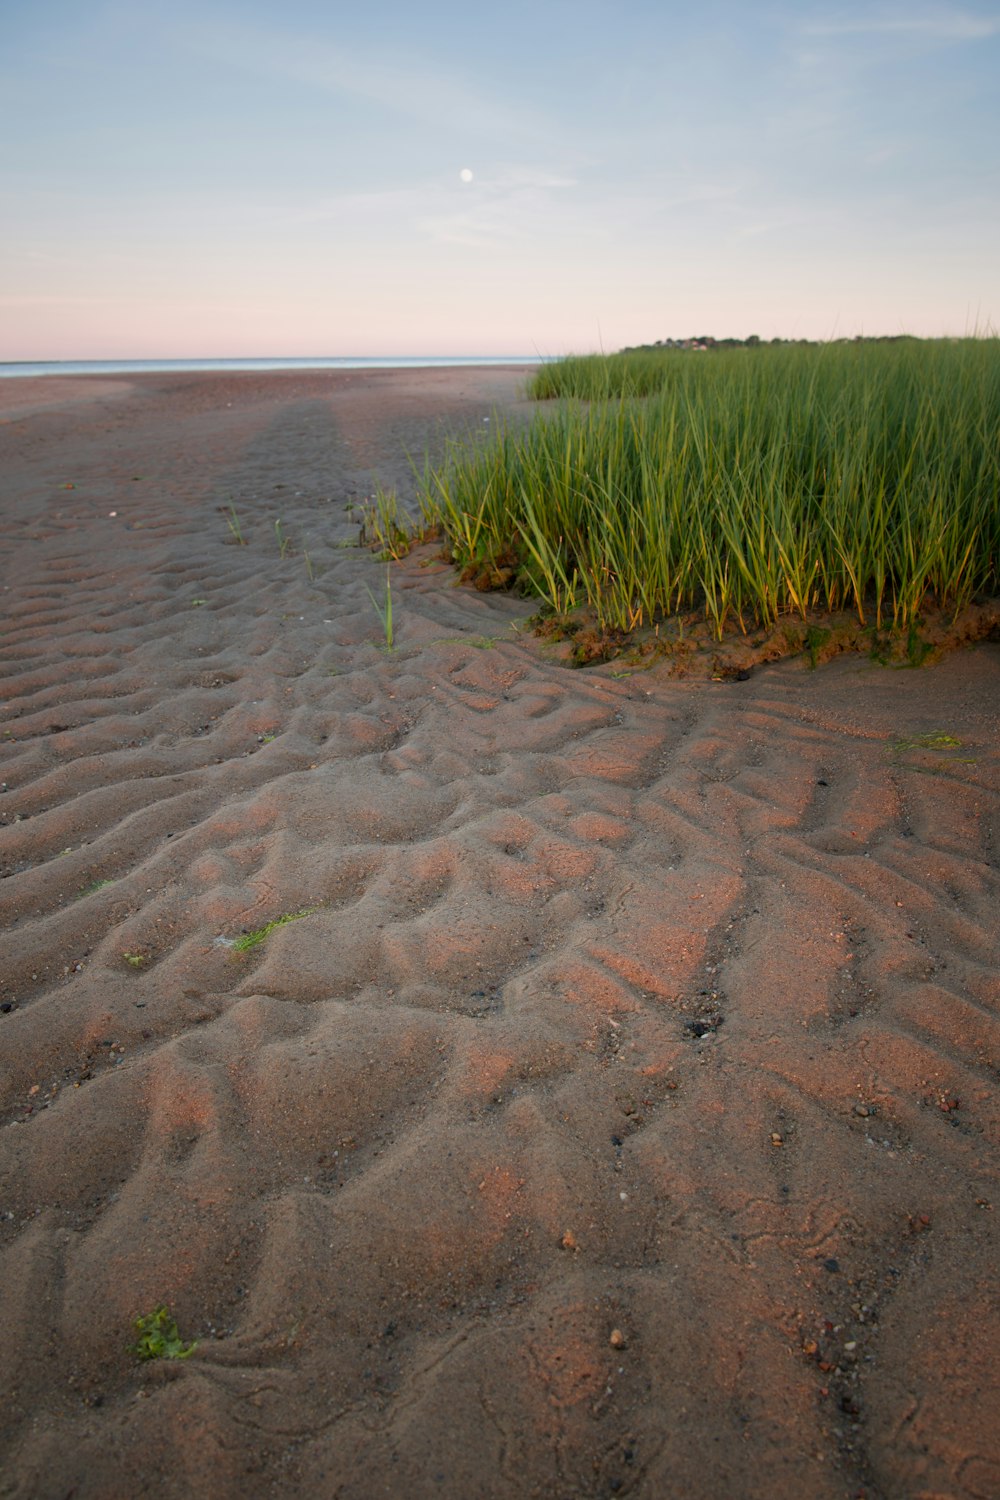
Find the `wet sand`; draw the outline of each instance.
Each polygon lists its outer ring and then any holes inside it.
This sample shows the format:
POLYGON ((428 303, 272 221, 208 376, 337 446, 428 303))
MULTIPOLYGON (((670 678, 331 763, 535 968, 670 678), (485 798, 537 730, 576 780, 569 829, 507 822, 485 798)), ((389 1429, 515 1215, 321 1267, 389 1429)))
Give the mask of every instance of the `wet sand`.
POLYGON ((817 671, 787 660, 740 682, 677 681, 661 666, 573 671, 523 628, 529 604, 460 587, 428 548, 392 571, 395 649, 386 653, 375 608, 386 570, 356 546, 359 503, 378 477, 412 495, 409 461, 505 411, 521 419, 523 370, 465 369, 1 381, 0 839, 0 1497, 134 1497, 544 1497, 985 1500, 1000 1494, 998 1067, 1000 1060, 1000 645, 983 643, 915 672, 845 656, 817 671), (195 1350, 187 1359, 138 1361, 133 1322, 164 1303, 195 1350), (235 941, 290 916, 247 952, 235 941))

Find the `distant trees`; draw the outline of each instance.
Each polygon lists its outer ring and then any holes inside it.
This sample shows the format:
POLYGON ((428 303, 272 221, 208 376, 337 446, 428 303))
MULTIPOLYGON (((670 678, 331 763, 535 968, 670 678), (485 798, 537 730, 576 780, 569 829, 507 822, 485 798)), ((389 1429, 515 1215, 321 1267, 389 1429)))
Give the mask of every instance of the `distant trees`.
MULTIPOLYGON (((713 336, 704 335, 676 338, 670 337, 658 339, 652 342, 636 346, 627 346, 622 352, 626 353, 649 350, 677 349, 703 351, 739 347, 759 347, 762 341, 759 335, 753 334, 744 339, 732 337, 718 339, 713 336)), ((771 342, 783 344, 784 340, 776 338, 771 342)))
MULTIPOLYGON (((620 352, 627 353, 650 350, 685 350, 708 351, 741 347, 752 348, 764 347, 766 343, 776 346, 788 344, 807 345, 815 342, 806 338, 788 339, 776 336, 765 342, 758 334, 751 334, 744 339, 729 337, 718 339, 709 335, 684 338, 665 337, 639 346, 627 346, 620 352)), ((906 334, 887 335, 860 335, 822 342, 847 343, 884 344, 915 340, 915 336, 906 334)))

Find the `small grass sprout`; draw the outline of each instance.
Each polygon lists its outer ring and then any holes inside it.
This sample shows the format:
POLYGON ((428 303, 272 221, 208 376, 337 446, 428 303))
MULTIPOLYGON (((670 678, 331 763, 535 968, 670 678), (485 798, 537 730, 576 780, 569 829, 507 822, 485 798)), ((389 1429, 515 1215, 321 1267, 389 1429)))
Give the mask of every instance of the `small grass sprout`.
POLYGON ((288 553, 291 545, 290 540, 283 532, 283 524, 281 520, 277 519, 274 524, 275 532, 279 550, 279 557, 283 560, 288 553))
POLYGON ((165 1305, 160 1305, 150 1313, 136 1319, 134 1326, 138 1336, 136 1342, 128 1350, 142 1360, 167 1359, 186 1359, 197 1349, 197 1340, 186 1343, 181 1338, 176 1321, 165 1305))
POLYGON ((125 962, 131 967, 135 969, 140 969, 146 965, 149 961, 149 956, 141 952, 123 953, 122 956, 125 962))
POLYGON ((229 513, 227 519, 227 524, 232 537, 236 544, 242 546, 246 545, 246 543, 234 505, 230 504, 228 508, 229 513))
POLYGON ((232 943, 233 950, 237 952, 245 952, 250 951, 263 944, 272 932, 293 922, 312 914, 315 908, 307 908, 297 912, 284 914, 259 928, 244 934, 232 943))
POLYGON ((386 571, 386 580, 384 601, 380 602, 366 585, 366 590, 377 613, 382 625, 386 651, 392 651, 394 639, 391 581, 388 565, 386 571))

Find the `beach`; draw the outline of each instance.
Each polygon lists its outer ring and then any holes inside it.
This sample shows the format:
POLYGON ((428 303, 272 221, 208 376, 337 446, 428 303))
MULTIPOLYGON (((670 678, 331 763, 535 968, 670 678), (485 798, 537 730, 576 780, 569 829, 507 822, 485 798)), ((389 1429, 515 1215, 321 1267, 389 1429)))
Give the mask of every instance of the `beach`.
POLYGON ((817 669, 789 659, 728 681, 676 679, 661 662, 570 670, 558 648, 530 633, 531 601, 461 586, 431 543, 389 569, 358 544, 362 504, 379 483, 409 497, 425 454, 530 415, 523 368, 64 377, 0 382, 3 650, 0 659, 0 1496, 18 1500, 255 1496, 696 1500, 987 1500, 1000 1494, 1000 1109, 1000 644, 986 641, 912 671, 846 655, 817 669), (181 1357, 139 1358, 137 1324, 166 1306, 181 1357))

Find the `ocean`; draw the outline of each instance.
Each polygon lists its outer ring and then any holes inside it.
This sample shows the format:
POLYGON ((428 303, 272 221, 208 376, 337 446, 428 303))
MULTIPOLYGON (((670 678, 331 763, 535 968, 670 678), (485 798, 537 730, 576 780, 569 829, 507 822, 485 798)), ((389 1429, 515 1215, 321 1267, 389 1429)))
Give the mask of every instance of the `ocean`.
POLYGON ((171 371, 184 372, 309 370, 389 369, 526 364, 543 364, 543 356, 533 355, 487 356, 314 357, 310 358, 291 357, 137 360, 71 360, 0 363, 0 378, 58 375, 99 374, 105 375, 171 371))

